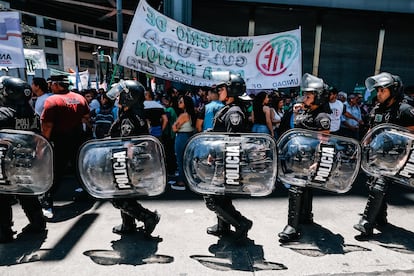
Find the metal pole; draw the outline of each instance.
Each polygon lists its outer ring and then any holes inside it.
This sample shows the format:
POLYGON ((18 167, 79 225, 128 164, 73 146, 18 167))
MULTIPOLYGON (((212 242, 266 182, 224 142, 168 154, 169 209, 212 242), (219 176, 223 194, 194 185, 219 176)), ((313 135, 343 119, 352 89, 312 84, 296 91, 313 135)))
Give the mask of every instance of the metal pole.
POLYGON ((321 39, 322 28, 321 24, 316 26, 315 35, 314 56, 313 63, 313 68, 312 73, 314 76, 318 76, 319 62, 320 55, 321 39))
MULTIPOLYGON (((117 12, 117 30, 118 50, 118 58, 123 46, 123 24, 122 5, 122 0, 117 0, 116 4, 117 12)), ((120 79, 123 79, 124 71, 122 67, 119 67, 120 77, 120 79)))
POLYGON ((379 34, 379 38, 378 43, 376 60, 374 76, 375 75, 379 73, 380 73, 382 58, 384 43, 385 33, 385 29, 383 28, 381 28, 379 34))

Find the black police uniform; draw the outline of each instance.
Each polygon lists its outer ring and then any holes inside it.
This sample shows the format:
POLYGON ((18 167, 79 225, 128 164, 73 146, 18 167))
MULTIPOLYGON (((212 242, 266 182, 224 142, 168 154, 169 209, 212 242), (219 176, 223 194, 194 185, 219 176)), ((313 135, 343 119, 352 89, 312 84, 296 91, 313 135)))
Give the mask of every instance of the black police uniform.
MULTIPOLYGON (((33 109, 28 103, 30 96, 24 95, 23 89, 30 89, 30 86, 25 82, 17 78, 9 78, 6 85, 8 89, 14 90, 13 94, 21 94, 23 95, 13 95, 13 99, 8 99, 7 93, 2 93, 0 102, 2 106, 0 106, 0 129, 11 129, 32 131, 40 133, 40 122, 33 109)), ((22 207, 29 221, 28 225, 21 230, 24 232, 36 232, 40 233, 45 231, 46 227, 46 222, 43 216, 41 205, 37 196, 27 195, 16 196, 22 207)), ((14 195, 0 194, 0 243, 9 242, 13 240, 13 236, 15 232, 12 231, 12 205, 15 199, 14 195)))
MULTIPOLYGON (((223 236, 230 233, 230 225, 234 226, 236 231, 235 234, 235 238, 238 239, 247 237, 247 233, 252 226, 252 221, 241 215, 241 213, 234 208, 231 197, 224 195, 204 195, 205 202, 208 209, 216 213, 218 220, 218 224, 208 228, 206 233, 218 236, 223 236)), ((234 104, 226 105, 216 113, 214 120, 213 132, 243 132, 247 130, 245 128, 246 118, 245 114, 239 105, 237 105, 238 99, 234 104)))
MULTIPOLYGON (((126 81, 129 89, 128 96, 125 92, 121 92, 120 97, 120 104, 130 107, 125 112, 121 106, 119 110, 118 118, 111 127, 110 132, 110 137, 119 137, 136 136, 148 134, 148 127, 145 119, 144 118, 144 107, 143 103, 144 99, 144 88, 138 82, 132 81, 126 81)), ((160 217, 157 212, 153 212, 145 208, 133 198, 123 198, 121 199, 112 199, 112 204, 121 211, 122 224, 113 228, 113 233, 122 234, 132 233, 136 231, 135 219, 144 222, 144 233, 148 235, 152 233, 160 219, 160 217)))
MULTIPOLYGON (((292 185, 289 189, 288 196, 289 196, 288 203, 288 223, 279 235, 282 242, 298 238, 300 234, 299 228, 299 224, 309 224, 313 223, 312 203, 313 197, 312 188, 306 187, 301 187, 292 185)), ((325 103, 314 110, 307 110, 302 114, 295 115, 295 128, 302 128, 315 131, 325 131, 330 129, 330 109, 328 103, 325 103)))
MULTIPOLYGON (((387 224, 387 210, 386 193, 391 181, 386 177, 370 177, 368 182, 369 194, 367 204, 361 219, 358 224, 354 225, 354 228, 363 234, 368 236, 372 234, 373 228, 375 225, 382 226, 387 224)), ((387 107, 388 100, 383 104, 378 103, 372 110, 369 116, 369 123, 371 128, 384 123, 391 123, 405 127, 414 125, 414 107, 406 101, 404 101, 402 95, 397 95, 393 104, 387 107)))

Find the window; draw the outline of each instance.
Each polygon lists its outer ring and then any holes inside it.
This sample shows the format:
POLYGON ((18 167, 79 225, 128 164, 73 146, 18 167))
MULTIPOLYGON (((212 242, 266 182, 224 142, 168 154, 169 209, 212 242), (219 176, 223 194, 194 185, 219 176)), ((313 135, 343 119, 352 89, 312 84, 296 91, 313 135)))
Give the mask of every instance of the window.
POLYGON ((110 33, 106 32, 96 31, 96 37, 99 38, 105 39, 109 40, 110 38, 110 33))
POLYGON ((23 35, 23 39, 24 45, 29 47, 32 46, 38 46, 38 38, 37 34, 26 32, 21 35, 23 35))
POLYGON ((43 24, 45 29, 54 30, 56 31, 57 30, 56 27, 56 20, 44 18, 43 20, 43 24))
POLYGON ((93 30, 91 29, 86 28, 82 27, 78 27, 78 34, 81 35, 93 36, 93 30))
POLYGON ((84 52, 91 53, 95 51, 94 49, 94 45, 90 44, 79 43, 79 51, 84 52))
POLYGON ((60 55, 47 53, 45 54, 46 58, 46 63, 49 65, 59 65, 59 56, 60 55))
POLYGON ((57 38, 55 37, 45 36, 45 47, 56 48, 58 48, 57 38))
POLYGON ((95 65, 93 60, 85 59, 80 59, 80 68, 94 68, 95 66, 95 65))
POLYGON ((35 27, 37 26, 36 21, 36 17, 31 15, 26 14, 22 14, 22 22, 27 25, 29 26, 33 26, 35 27))

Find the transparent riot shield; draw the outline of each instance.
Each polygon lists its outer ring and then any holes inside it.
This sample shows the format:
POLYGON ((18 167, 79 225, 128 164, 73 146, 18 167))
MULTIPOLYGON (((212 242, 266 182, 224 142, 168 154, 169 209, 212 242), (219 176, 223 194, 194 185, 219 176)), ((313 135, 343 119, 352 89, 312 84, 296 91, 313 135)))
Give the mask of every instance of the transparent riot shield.
POLYGON ((291 129, 279 138, 277 145, 278 149, 278 177, 281 182, 286 185, 292 185, 306 187, 311 187, 338 193, 344 193, 350 190, 360 168, 361 152, 361 148, 357 140, 344 137, 325 134, 313 131, 301 129, 291 129))
POLYGON ((93 140, 87 142, 81 147, 78 158, 78 169, 81 181, 87 192, 94 197, 107 199, 116 198, 124 198, 142 196, 155 196, 164 192, 166 183, 165 157, 163 148, 159 140, 152 136, 146 135, 145 136, 116 138, 93 140))
POLYGON ((190 188, 195 192, 202 194, 241 194, 253 196, 264 196, 270 194, 273 190, 276 178, 277 168, 277 162, 276 145, 274 139, 270 136, 266 134, 251 133, 247 134, 229 134, 208 132, 193 136, 189 141, 186 147, 184 155, 184 171, 190 188))
POLYGON ((0 193, 7 194, 32 195, 39 195, 44 193, 49 190, 53 183, 53 154, 52 147, 45 138, 30 131, 24 131, 3 129, 5 130, 0 130, 0 193))
POLYGON ((361 165, 362 169, 368 174, 374 176, 384 176, 393 180, 394 181, 407 186, 414 187, 414 134, 407 129, 398 125, 388 124, 382 124, 371 129, 364 137, 361 143, 363 151, 363 157, 361 165))

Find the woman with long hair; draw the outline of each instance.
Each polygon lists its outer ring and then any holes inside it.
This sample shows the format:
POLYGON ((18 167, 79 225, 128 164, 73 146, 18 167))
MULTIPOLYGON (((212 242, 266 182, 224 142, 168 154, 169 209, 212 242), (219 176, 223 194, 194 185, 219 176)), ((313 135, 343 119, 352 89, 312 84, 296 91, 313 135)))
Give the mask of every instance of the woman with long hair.
POLYGON ((274 136, 272 121, 270 108, 267 104, 269 103, 269 95, 263 91, 258 93, 255 97, 253 101, 253 110, 251 116, 253 124, 252 132, 259 133, 266 133, 274 136))
POLYGON ((274 134, 274 138, 277 139, 280 135, 279 131, 279 127, 281 122, 281 120, 284 114, 284 108, 283 110, 284 104, 284 99, 278 95, 274 95, 271 99, 272 122, 274 134))
POLYGON ((195 128, 195 122, 196 118, 193 100, 190 96, 180 96, 178 102, 178 107, 182 112, 172 126, 172 130, 176 133, 175 144, 175 152, 177 163, 178 173, 177 180, 175 184, 171 185, 172 188, 178 190, 185 190, 185 179, 183 167, 183 159, 184 151, 186 144, 190 137, 194 134, 195 128))

